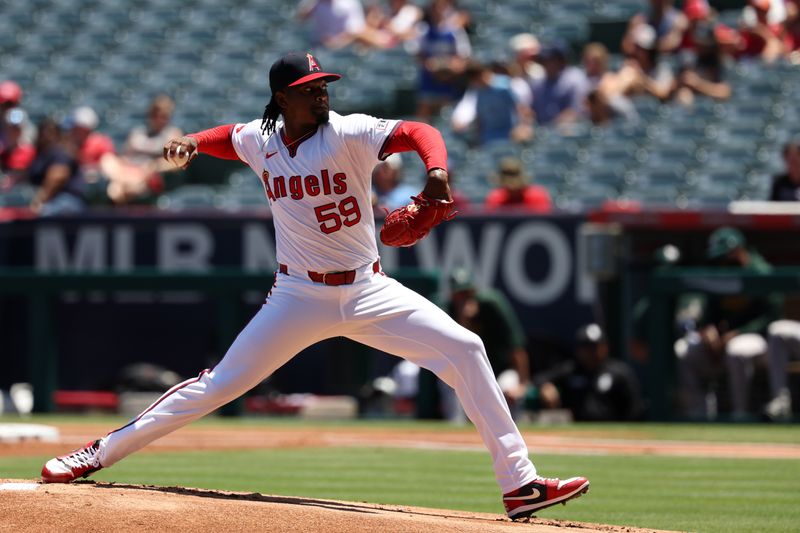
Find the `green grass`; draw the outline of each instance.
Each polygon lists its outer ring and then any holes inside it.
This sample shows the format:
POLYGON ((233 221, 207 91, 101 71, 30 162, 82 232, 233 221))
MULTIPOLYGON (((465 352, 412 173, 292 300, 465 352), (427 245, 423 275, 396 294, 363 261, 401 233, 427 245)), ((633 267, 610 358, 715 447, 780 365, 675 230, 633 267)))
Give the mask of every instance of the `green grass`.
MULTIPOLYGON (((653 423, 579 423, 581 424, 545 426, 529 424, 520 424, 520 429, 544 435, 560 434, 575 437, 602 437, 611 439, 654 440, 672 440, 706 442, 762 443, 800 444, 800 424, 749 424, 653 423)), ((236 418, 206 417, 193 424, 199 426, 236 427, 294 427, 298 428, 331 427, 355 428, 359 427, 402 430, 429 430, 453 432, 475 432, 472 426, 455 426, 438 421, 388 420, 308 421, 290 417, 240 417, 236 418)), ((117 416, 51 415, 35 415, 21 421, 48 424, 77 424, 96 423, 111 429, 124 425, 129 419, 117 416)), ((0 415, 0 423, 21 422, 19 418, 0 415)))
MULTIPOLYGON (((173 485, 300 496, 502 513, 498 490, 494 482, 488 453, 405 450, 328 448, 330 449, 260 450, 213 452, 147 453, 133 455, 112 468, 97 473, 93 479, 126 483, 173 485)), ((800 515, 796 481, 800 475, 800 462, 787 460, 719 459, 700 459, 648 456, 590 456, 536 455, 536 464, 542 474, 550 476, 586 475, 593 483, 588 495, 564 507, 558 506, 540 513, 544 517, 674 530, 718 532, 745 531, 763 532, 797 531, 800 515)), ((31 478, 37 475, 45 457, 0 458, 0 478, 31 478)))

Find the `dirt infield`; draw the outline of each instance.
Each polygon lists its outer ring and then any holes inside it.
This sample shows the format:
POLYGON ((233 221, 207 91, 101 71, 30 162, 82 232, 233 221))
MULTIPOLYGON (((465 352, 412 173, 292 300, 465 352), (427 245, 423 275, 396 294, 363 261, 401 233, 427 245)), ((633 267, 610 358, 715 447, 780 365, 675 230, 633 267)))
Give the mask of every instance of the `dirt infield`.
POLYGON ((515 523, 498 515, 315 499, 271 496, 254 493, 237 493, 175 487, 159 487, 88 482, 65 485, 42 485, 23 480, 0 480, 0 530, 19 532, 74 531, 126 531, 149 532, 172 530, 203 532, 236 531, 319 533, 371 533, 381 531, 417 533, 423 531, 473 533, 527 532, 532 533, 568 533, 594 531, 639 533, 645 529, 542 519, 533 519, 527 523, 515 523), (27 490, 9 490, 16 485, 27 490))

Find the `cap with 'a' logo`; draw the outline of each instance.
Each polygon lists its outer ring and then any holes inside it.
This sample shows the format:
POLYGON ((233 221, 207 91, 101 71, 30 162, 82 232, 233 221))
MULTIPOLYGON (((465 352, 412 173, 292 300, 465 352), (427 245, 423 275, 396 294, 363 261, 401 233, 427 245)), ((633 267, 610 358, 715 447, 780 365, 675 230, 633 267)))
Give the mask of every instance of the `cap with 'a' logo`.
POLYGON ((318 60, 311 53, 303 53, 291 52, 276 61, 270 68, 269 76, 270 88, 273 94, 290 86, 294 86, 311 81, 322 78, 328 81, 335 81, 341 78, 339 74, 324 72, 318 60))

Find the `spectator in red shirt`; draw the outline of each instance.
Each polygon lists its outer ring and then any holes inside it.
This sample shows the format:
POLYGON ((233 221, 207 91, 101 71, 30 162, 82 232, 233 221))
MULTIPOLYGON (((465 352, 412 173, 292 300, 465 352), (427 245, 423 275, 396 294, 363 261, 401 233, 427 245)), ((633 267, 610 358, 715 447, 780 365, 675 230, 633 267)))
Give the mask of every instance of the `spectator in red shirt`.
POLYGON ((24 177, 26 171, 35 157, 35 149, 33 145, 23 140, 23 128, 27 121, 27 114, 20 108, 11 108, 2 115, 2 135, 0 139, 0 172, 2 176, 2 183, 0 183, 0 190, 8 190, 24 177))
POLYGON ((791 61, 796 64, 800 63, 800 0, 791 0, 786 3, 786 18, 783 24, 783 38, 785 51, 791 61))
POLYGON ((770 22, 769 17, 771 0, 749 0, 749 5, 744 8, 742 16, 740 32, 742 40, 742 48, 738 56, 745 58, 759 58, 768 62, 776 61, 784 52, 784 44, 782 39, 783 29, 782 24, 770 22))
POLYGON ((85 181, 91 183, 98 180, 100 175, 99 166, 102 157, 109 153, 113 154, 115 150, 112 139, 96 130, 99 124, 99 118, 97 114, 91 107, 81 106, 74 110, 65 122, 65 127, 69 132, 68 144, 79 165, 85 181))
POLYGON ((682 22, 680 41, 675 51, 695 50, 696 47, 693 36, 696 28, 700 23, 712 21, 712 12, 707 0, 685 0, 683 8, 683 24, 682 22))
POLYGON ((504 207, 519 207, 531 212, 540 213, 547 213, 551 211, 552 203, 548 190, 544 187, 530 184, 530 178, 524 171, 522 162, 518 159, 513 157, 506 157, 501 160, 497 179, 500 186, 490 191, 485 201, 485 208, 490 209, 496 209, 504 207))

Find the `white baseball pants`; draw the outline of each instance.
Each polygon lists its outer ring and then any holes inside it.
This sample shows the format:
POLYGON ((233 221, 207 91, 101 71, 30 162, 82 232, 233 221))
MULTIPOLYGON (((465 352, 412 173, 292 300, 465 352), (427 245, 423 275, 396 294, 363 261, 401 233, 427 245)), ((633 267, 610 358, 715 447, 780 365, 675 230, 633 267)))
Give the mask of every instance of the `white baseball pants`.
POLYGON ((791 359, 800 359, 800 321, 784 319, 773 322, 768 326, 768 346, 770 382, 772 397, 774 398, 782 394, 789 394, 788 366, 791 359))
POLYGON ((430 370, 454 389, 467 415, 475 425, 492 456, 497 481, 504 494, 531 482, 537 476, 525 444, 512 418, 502 393, 496 382, 482 342, 478 336, 457 324, 445 312, 423 297, 381 273, 374 274, 371 263, 359 269, 352 285, 328 286, 312 282, 304 272, 279 273, 267 301, 240 334, 216 367, 174 387, 127 425, 111 433, 101 441, 100 463, 108 467, 151 442, 209 413, 253 388, 304 348, 330 337, 344 336, 380 350, 400 356, 430 370))

